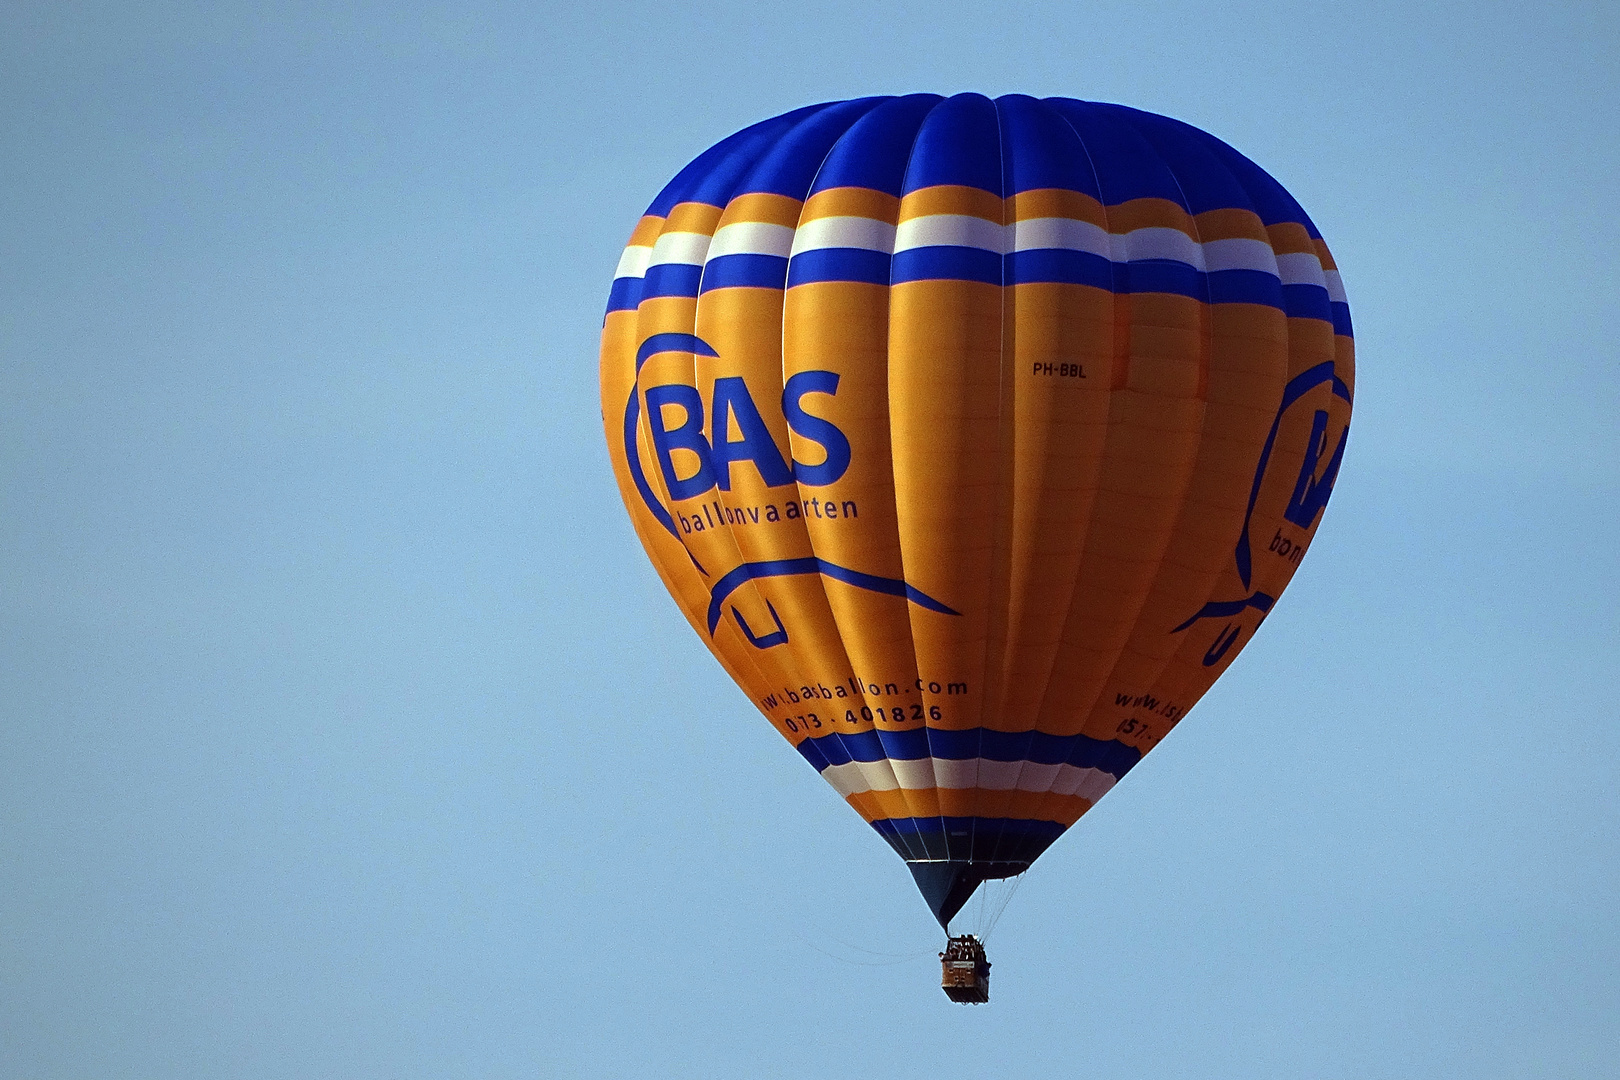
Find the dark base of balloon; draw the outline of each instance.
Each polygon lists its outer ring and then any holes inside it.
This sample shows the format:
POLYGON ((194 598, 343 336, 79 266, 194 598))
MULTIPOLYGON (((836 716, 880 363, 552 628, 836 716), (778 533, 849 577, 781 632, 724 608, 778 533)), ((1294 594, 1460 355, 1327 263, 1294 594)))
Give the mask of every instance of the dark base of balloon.
POLYGON ((908 862, 920 891, 942 927, 948 931, 948 923, 960 910, 984 881, 1016 876, 1028 870, 1029 861, 963 861, 908 862))
POLYGON ((1018 819, 928 817, 882 819, 872 822, 873 826, 906 862, 1031 863, 1065 831, 1065 826, 1056 822, 1018 819))

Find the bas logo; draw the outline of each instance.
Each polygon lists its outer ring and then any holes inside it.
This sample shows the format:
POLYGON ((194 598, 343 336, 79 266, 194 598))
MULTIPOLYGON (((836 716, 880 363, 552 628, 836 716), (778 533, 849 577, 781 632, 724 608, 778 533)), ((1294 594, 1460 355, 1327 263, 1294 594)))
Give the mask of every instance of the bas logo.
MULTIPOLYGON (((806 371, 790 377, 782 392, 781 409, 792 433, 821 446, 826 455, 819 465, 784 458, 741 377, 731 376, 715 379, 708 412, 713 418, 713 444, 704 434, 704 404, 698 388, 685 384, 666 384, 645 388, 648 425, 657 458, 672 502, 701 496, 716 487, 725 492, 731 489, 731 465, 743 461, 752 461, 768 488, 788 485, 825 486, 836 482, 849 468, 851 450, 847 437, 832 423, 805 410, 803 399, 812 394, 836 395, 840 376, 831 371, 806 371), (678 464, 675 452, 687 451, 678 464)), ((652 492, 641 472, 634 440, 640 412, 639 396, 632 390, 625 413, 625 448, 634 480, 649 509, 674 533, 672 520, 652 492)), ((663 352, 680 351, 717 358, 716 350, 694 334, 664 333, 650 336, 637 350, 637 375, 649 357, 663 352)))
MULTIPOLYGON (((1323 456, 1327 453, 1329 413, 1320 409, 1314 412, 1308 445, 1290 498, 1284 510, 1284 520, 1304 530, 1312 527, 1326 506, 1338 475, 1348 437, 1348 422, 1323 468, 1323 456)), ((1310 390, 1326 384, 1334 396, 1350 402, 1349 387, 1335 374, 1333 362, 1325 362, 1305 371, 1289 382, 1257 463, 1241 534, 1234 552, 1236 568, 1243 587, 1252 588, 1253 560, 1250 528, 1256 504, 1283 417, 1310 390)), ((1170 632, 1180 633, 1205 618, 1230 619, 1250 608, 1258 610, 1262 622, 1275 603, 1275 596, 1256 589, 1240 599, 1207 602, 1199 611, 1170 632)), ((1238 641, 1242 627, 1228 621, 1218 633, 1202 659, 1205 667, 1217 665, 1238 641)))
POLYGON ((645 389, 649 427, 657 458, 673 502, 701 496, 717 486, 723 492, 731 489, 731 467, 738 462, 751 461, 769 488, 796 483, 809 486, 826 486, 840 479, 849 467, 851 451, 847 437, 832 423, 805 411, 803 399, 812 394, 836 395, 840 375, 829 371, 806 371, 790 376, 782 392, 781 407, 792 433, 820 445, 825 453, 822 463, 786 462, 741 377, 732 376, 715 379, 709 413, 713 418, 713 443, 704 437, 704 404, 697 388, 686 384, 666 384, 645 389), (695 470, 682 478, 673 453, 678 450, 688 451, 697 462, 695 470), (678 414, 680 421, 671 427, 672 414, 678 414))
MULTIPOLYGON (((794 374, 783 388, 781 407, 789 428, 795 435, 820 446, 826 456, 817 465, 784 458, 741 377, 717 378, 709 403, 709 415, 713 417, 713 443, 704 434, 704 402, 697 388, 686 384, 664 384, 646 388, 648 427, 659 466, 673 501, 694 498, 715 488, 730 491, 733 464, 750 461, 768 486, 828 486, 842 477, 851 463, 850 441, 836 425, 805 410, 805 398, 815 394, 836 395, 840 376, 833 372, 817 370, 794 374)), ((960 613, 901 579, 882 577, 815 556, 747 562, 710 574, 687 546, 668 507, 657 497, 643 472, 638 442, 642 392, 633 386, 626 402, 622 431, 626 467, 647 510, 682 546, 711 592, 705 623, 712 639, 729 599, 746 584, 772 578, 816 574, 862 590, 898 597, 929 611, 955 617, 960 613)), ((677 351, 716 358, 716 350, 695 335, 680 333, 653 334, 637 348, 636 375, 652 355, 677 351)), ((788 643, 788 631, 767 598, 766 605, 776 629, 756 635, 733 603, 733 617, 752 648, 764 650, 788 643)))

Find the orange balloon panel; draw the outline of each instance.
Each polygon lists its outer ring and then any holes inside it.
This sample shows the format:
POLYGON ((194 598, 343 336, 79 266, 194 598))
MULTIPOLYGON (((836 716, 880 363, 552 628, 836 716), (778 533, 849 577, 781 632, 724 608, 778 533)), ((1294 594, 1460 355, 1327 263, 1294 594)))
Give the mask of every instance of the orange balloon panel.
POLYGON ((1221 141, 1175 120, 1118 106, 1059 99, 912 96, 815 105, 747 128, 700 155, 669 184, 634 231, 614 283, 602 338, 601 377, 607 440, 623 498, 650 558, 696 631, 764 715, 908 863, 942 924, 984 879, 1019 873, 1171 730, 1254 635, 1309 547, 1343 458, 1353 391, 1353 347, 1347 306, 1333 261, 1309 218, 1275 180, 1221 141))

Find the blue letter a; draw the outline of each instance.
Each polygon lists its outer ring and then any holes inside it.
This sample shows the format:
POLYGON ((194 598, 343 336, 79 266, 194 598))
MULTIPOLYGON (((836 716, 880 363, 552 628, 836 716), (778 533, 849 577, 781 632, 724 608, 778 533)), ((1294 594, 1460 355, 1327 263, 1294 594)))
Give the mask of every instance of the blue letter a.
POLYGON ((711 456, 716 472, 719 489, 730 491, 732 462, 752 460, 768 488, 792 483, 793 477, 756 406, 742 377, 730 376, 715 379, 712 399, 713 441, 711 456), (734 415, 742 439, 731 440, 731 420, 734 415))

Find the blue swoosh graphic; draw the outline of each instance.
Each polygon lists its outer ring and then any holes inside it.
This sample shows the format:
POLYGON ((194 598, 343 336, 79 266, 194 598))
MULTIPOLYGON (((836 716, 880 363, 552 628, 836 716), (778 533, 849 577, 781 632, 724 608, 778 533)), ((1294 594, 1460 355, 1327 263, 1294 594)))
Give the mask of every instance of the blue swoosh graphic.
POLYGON ((1188 628, 1201 619, 1231 617, 1251 607, 1261 611, 1263 615, 1270 611, 1275 602, 1275 597, 1258 591, 1243 599, 1227 601, 1214 601, 1207 603, 1194 615, 1170 632, 1177 633, 1188 628))
POLYGON ((773 560, 742 564, 722 576, 713 586, 707 616, 708 631, 713 636, 720 620, 724 601, 747 581, 772 577, 820 574, 855 587, 889 595, 901 596, 925 609, 951 615, 961 614, 903 581, 864 573, 836 565, 815 556, 797 559, 773 560))

